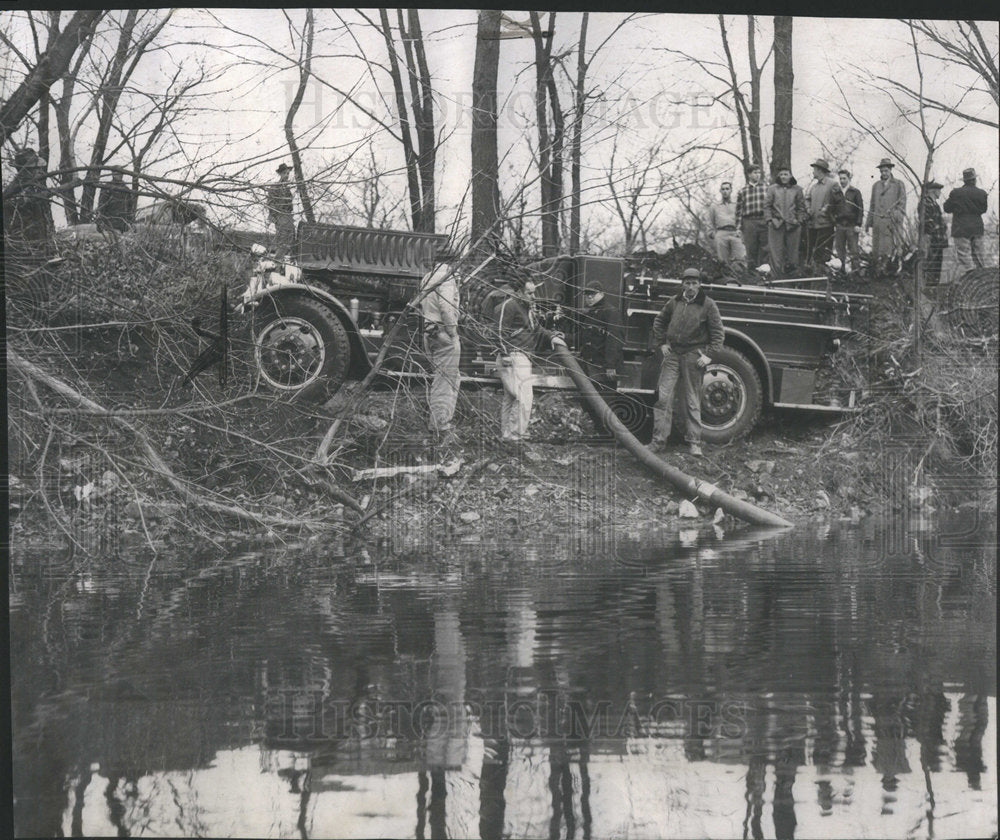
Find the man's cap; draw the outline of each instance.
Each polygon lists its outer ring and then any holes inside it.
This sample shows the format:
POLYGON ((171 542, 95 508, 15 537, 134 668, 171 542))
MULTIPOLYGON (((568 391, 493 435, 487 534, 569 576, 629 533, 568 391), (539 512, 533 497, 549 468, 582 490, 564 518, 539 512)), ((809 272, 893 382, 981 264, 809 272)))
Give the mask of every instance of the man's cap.
POLYGON ((971 167, 963 170, 962 175, 964 181, 972 180, 976 178, 976 174, 975 169, 971 167))
POLYGON ((819 168, 828 173, 830 172, 830 167, 828 161, 824 159, 819 158, 812 162, 811 166, 819 168))
POLYGON ((851 178, 852 172, 846 168, 842 168, 838 170, 838 175, 840 174, 844 174, 851 178))
POLYGON ((876 169, 889 168, 894 168, 894 163, 888 158, 882 158, 876 169))
POLYGON ((682 279, 694 279, 701 280, 701 275, 700 271, 696 268, 688 268, 683 271, 682 275, 682 279))
POLYGON ((603 294, 605 290, 600 284, 595 282, 591 282, 586 286, 584 290, 584 294, 603 294))
POLYGON ((928 190, 935 189, 943 189, 943 184, 940 183, 934 180, 931 180, 924 183, 924 188, 928 190))
POLYGON ((291 168, 287 163, 283 162, 278 165, 276 171, 279 173, 290 170, 291 168))

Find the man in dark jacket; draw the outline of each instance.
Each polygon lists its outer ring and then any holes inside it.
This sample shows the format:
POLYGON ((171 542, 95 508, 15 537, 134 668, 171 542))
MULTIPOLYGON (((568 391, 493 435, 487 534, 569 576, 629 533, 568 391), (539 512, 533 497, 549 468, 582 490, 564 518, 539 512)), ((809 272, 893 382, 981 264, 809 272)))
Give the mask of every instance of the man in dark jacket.
POLYGON ((835 223, 834 244, 836 256, 841 262, 846 272, 854 271, 857 267, 859 235, 861 231, 864 219, 864 204, 861 191, 851 185, 851 172, 844 167, 838 171, 839 188, 833 196, 831 212, 835 223))
POLYGON ((40 247, 51 239, 54 229, 49 201, 49 192, 46 184, 45 163, 32 148, 24 148, 17 151, 14 156, 15 176, 3 191, 3 225, 8 247, 31 250, 40 247))
POLYGON ((549 348, 559 344, 566 346, 562 334, 544 329, 538 322, 531 304, 534 293, 534 284, 511 279, 497 291, 488 296, 486 305, 492 310, 484 315, 489 318, 493 338, 497 348, 497 368, 502 387, 500 429, 502 441, 509 442, 523 441, 527 439, 533 399, 531 356, 542 347, 549 348))
POLYGON ((608 299, 600 284, 592 283, 584 291, 585 310, 582 316, 579 340, 580 352, 589 377, 604 384, 613 385, 619 373, 623 359, 624 333, 622 318, 618 307, 608 299))
POLYGON ((112 182, 102 184, 98 206, 97 225, 99 230, 106 231, 124 232, 132 218, 132 191, 123 183, 123 172, 117 168, 112 171, 112 182))
POLYGON ((975 266, 984 266, 983 236, 984 232, 982 216, 987 210, 987 193, 976 185, 976 174, 974 168, 968 168, 963 171, 963 186, 952 190, 944 205, 944 212, 952 214, 952 238, 955 250, 955 256, 961 272, 969 271, 975 266))
POLYGON ((948 229, 943 219, 941 207, 938 203, 944 185, 932 180, 925 183, 918 211, 923 214, 923 242, 922 253, 924 260, 924 280, 927 286, 938 285, 940 277, 943 251, 947 246, 948 229))
POLYGON ((700 271, 690 268, 683 272, 681 294, 670 299, 654 319, 652 334, 663 355, 658 391, 658 400, 654 408, 654 431, 651 449, 665 449, 671 429, 673 398, 678 381, 683 389, 682 399, 687 420, 685 436, 691 454, 701 455, 701 400, 703 369, 712 361, 705 351, 721 350, 724 339, 724 330, 717 304, 701 290, 700 271))

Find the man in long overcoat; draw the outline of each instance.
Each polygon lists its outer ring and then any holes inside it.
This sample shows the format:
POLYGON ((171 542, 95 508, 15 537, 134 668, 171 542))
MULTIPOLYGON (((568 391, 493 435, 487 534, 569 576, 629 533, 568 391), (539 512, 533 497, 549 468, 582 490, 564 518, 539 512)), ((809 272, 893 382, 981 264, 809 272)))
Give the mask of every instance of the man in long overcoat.
POLYGON ((903 248, 903 225, 906 207, 906 194, 904 184, 892 176, 894 165, 890 159, 885 158, 880 161, 878 168, 880 179, 873 185, 868 215, 865 228, 872 231, 872 257, 877 271, 881 273, 885 268, 889 259, 901 255, 903 248))

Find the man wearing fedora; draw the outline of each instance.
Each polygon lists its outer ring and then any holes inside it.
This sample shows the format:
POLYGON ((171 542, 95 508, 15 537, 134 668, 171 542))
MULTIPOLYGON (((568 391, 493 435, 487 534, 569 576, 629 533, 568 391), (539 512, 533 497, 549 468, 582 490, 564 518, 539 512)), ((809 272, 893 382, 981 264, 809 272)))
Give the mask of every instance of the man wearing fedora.
POLYGON ((276 231, 275 250, 275 259, 281 261, 292 247, 295 233, 294 220, 294 210, 292 194, 288 181, 288 174, 291 168, 283 161, 276 169, 280 180, 268 189, 268 206, 269 220, 275 224, 276 231))
POLYGON ((939 203, 943 185, 933 180, 924 183, 919 210, 923 217, 922 225, 923 239, 921 253, 924 260, 924 281, 927 286, 934 286, 939 283, 942 264, 943 251, 947 246, 948 229, 943 219, 942 210, 939 203))
POLYGON ((838 186, 837 180, 831 176, 828 161, 820 158, 812 163, 813 180, 806 194, 806 200, 809 216, 806 232, 806 262, 815 266, 825 264, 831 256, 834 233, 834 222, 831 212, 838 186))
POLYGON ((963 171, 963 186, 953 189, 944 204, 944 212, 952 214, 952 238, 955 250, 955 256, 961 272, 969 271, 975 266, 984 266, 983 240, 984 228, 982 217, 987 210, 987 193, 977 186, 975 169, 968 168, 963 171))
POLYGON ((865 228, 872 231, 872 256, 877 272, 882 273, 889 259, 901 253, 903 242, 903 224, 906 206, 906 196, 904 184, 892 176, 894 165, 890 159, 884 157, 877 166, 881 178, 873 186, 865 228))

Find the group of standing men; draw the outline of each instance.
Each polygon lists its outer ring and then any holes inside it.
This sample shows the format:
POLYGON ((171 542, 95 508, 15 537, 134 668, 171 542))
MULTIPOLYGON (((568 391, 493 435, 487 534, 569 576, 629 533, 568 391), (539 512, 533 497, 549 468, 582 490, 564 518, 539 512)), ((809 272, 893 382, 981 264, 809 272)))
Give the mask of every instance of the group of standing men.
MULTIPOLYGON (((805 191, 799 186, 788 167, 778 167, 773 184, 763 185, 761 166, 754 164, 747 168, 747 183, 732 200, 732 182, 726 181, 720 185, 720 201, 709 207, 706 217, 718 258, 729 265, 746 263, 752 270, 768 262, 772 277, 778 279, 798 273, 801 260, 814 269, 824 266, 835 254, 847 272, 859 268, 859 237, 863 229, 872 231, 872 260, 877 273, 884 272, 890 259, 905 254, 906 188, 893 174, 894 163, 886 157, 878 165, 879 179, 873 184, 867 216, 861 191, 851 185, 852 173, 846 168, 839 169, 834 179, 829 162, 821 158, 812 162, 813 180, 805 191)), ((983 263, 983 232, 982 214, 986 212, 986 192, 976 186, 976 175, 972 168, 963 171, 963 186, 952 191, 943 208, 945 212, 954 214, 952 235, 955 245, 956 260, 963 271, 983 263)), ((941 273, 941 254, 947 244, 947 228, 937 201, 944 186, 934 181, 926 182, 921 199, 927 243, 924 254, 929 282, 936 283, 941 273)))

